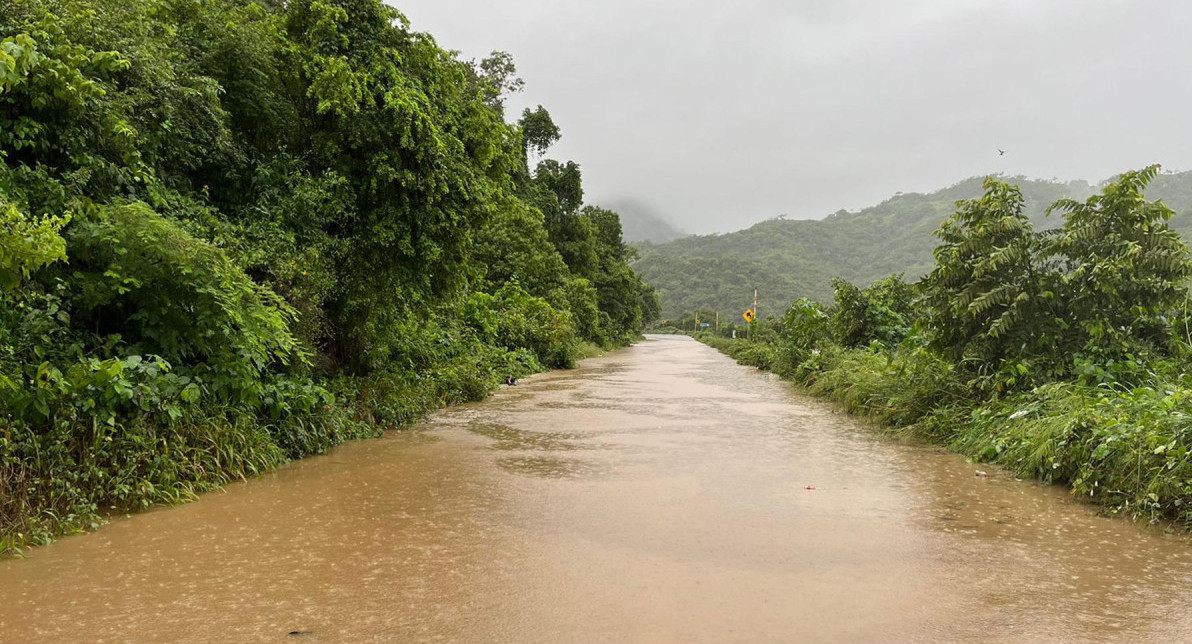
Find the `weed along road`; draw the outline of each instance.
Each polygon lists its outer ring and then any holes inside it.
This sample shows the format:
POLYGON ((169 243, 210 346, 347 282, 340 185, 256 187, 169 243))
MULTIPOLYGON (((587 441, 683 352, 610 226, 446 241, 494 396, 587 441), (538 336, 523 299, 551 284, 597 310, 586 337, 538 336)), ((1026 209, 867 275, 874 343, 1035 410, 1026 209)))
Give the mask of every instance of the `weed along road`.
POLYGON ((1060 490, 991 473, 938 449, 891 443, 857 420, 792 392, 790 386, 684 337, 651 337, 633 347, 587 361, 578 369, 534 376, 486 401, 441 411, 412 431, 356 442, 178 507, 156 509, 0 562, 0 639, 6 642, 421 642, 855 642, 1192 641, 1192 548, 1185 540, 1104 516, 1060 490))

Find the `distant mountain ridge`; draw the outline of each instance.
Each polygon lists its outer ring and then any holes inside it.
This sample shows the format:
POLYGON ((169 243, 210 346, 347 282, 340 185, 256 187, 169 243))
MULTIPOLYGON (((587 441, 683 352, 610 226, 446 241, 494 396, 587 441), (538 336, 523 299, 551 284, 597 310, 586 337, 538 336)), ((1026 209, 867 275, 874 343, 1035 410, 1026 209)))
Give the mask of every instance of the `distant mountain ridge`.
POLYGON ((601 203, 601 205, 617 212, 620 216, 623 239, 630 244, 640 242, 663 243, 688 235, 676 225, 647 205, 632 199, 621 199, 601 203))
MULTIPOLYGON (((686 237, 659 244, 639 244, 640 257, 633 267, 659 291, 663 318, 674 318, 698 308, 736 314, 752 303, 753 287, 759 288, 762 316, 783 312, 794 299, 805 296, 829 302, 832 298, 831 279, 837 275, 862 286, 892 273, 905 273, 907 279, 917 279, 933 267, 932 251, 938 242, 932 233, 955 209, 955 202, 981 195, 983 177, 974 177, 929 194, 903 193, 857 212, 839 211, 821 220, 768 220, 738 232, 686 237)), ((1045 217, 1045 208, 1061 197, 1086 198, 1099 187, 1082 181, 1062 182, 1011 177, 1010 181, 1021 186, 1027 212, 1037 229, 1059 226, 1059 216, 1045 217)), ((1192 240, 1192 171, 1159 175, 1147 190, 1148 198, 1161 199, 1177 212, 1173 227, 1192 240)))

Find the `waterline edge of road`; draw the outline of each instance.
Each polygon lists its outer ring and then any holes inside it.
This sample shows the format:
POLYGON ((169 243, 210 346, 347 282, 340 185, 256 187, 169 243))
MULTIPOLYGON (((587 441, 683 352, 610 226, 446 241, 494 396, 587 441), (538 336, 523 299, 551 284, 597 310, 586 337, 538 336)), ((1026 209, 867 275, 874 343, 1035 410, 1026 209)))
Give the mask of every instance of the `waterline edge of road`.
POLYGON ((1155 533, 1179 538, 1192 545, 1192 524, 1183 524, 1165 517, 1145 516, 1141 513, 1127 514, 1102 502, 1077 494, 1071 485, 1061 480, 1051 480, 1016 472, 1008 465, 985 458, 966 449, 967 445, 942 439, 937 433, 923 429, 920 421, 903 424, 888 423, 866 407, 853 405, 837 389, 818 390, 789 377, 774 372, 765 361, 758 361, 746 352, 732 350, 733 346, 749 341, 743 340, 717 342, 725 339, 706 336, 692 339, 716 350, 741 365, 754 367, 779 379, 801 395, 824 402, 846 414, 863 422, 875 433, 885 438, 907 445, 944 449, 965 459, 975 467, 973 475, 987 477, 995 475, 1026 483, 1063 490, 1067 495, 1096 510, 1099 515, 1122 520, 1155 533))
MULTIPOLYGON (((384 438, 391 433, 409 431, 425 420, 430 414, 456 406, 488 399, 501 390, 518 384, 517 377, 510 382, 494 384, 481 398, 448 398, 433 406, 418 406, 410 410, 409 417, 400 424, 369 423, 374 430, 343 437, 324 450, 305 453, 297 457, 288 457, 250 472, 231 472, 216 482, 194 482, 187 484, 168 500, 137 507, 101 507, 95 510, 95 516, 87 521, 71 523, 63 529, 63 524, 53 531, 34 534, 13 534, 0 532, 0 560, 25 558, 31 551, 50 545, 63 538, 83 536, 100 531, 113 521, 131 518, 136 515, 191 503, 223 490, 230 484, 249 481, 277 472, 290 465, 312 458, 331 454, 342 445, 384 438)), ((586 361, 627 349, 645 338, 639 335, 631 342, 619 346, 603 347, 590 343, 581 344, 579 359, 569 368, 546 368, 522 375, 523 380, 550 373, 577 369, 586 361)))

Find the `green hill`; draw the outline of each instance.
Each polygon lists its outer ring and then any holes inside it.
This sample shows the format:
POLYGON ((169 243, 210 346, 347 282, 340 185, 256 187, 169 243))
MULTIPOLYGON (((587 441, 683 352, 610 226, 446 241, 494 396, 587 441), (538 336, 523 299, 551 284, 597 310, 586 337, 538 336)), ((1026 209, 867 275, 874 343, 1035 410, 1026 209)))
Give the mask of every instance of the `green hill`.
MULTIPOLYGON (((736 313, 752 303, 753 287, 759 288, 761 315, 783 312, 796 297, 809 297, 826 301, 832 299, 831 278, 838 276, 863 285, 892 273, 904 272, 909 280, 918 278, 930 269, 936 240, 932 233, 953 210, 956 201, 980 196, 982 178, 974 177, 930 194, 904 193, 858 212, 839 211, 821 220, 768 220, 734 233, 686 237, 660 244, 638 244, 640 256, 634 267, 659 292, 663 318, 673 318, 697 308, 736 313)), ((1058 219, 1045 217, 1045 208, 1060 197, 1085 198, 1097 188, 1083 181, 1065 183, 1019 178, 1014 179, 1022 188, 1029 216, 1038 228, 1058 226, 1058 219)), ((1192 231, 1192 171, 1158 176, 1148 191, 1148 197, 1162 199, 1178 213, 1174 227, 1182 232, 1192 231)))

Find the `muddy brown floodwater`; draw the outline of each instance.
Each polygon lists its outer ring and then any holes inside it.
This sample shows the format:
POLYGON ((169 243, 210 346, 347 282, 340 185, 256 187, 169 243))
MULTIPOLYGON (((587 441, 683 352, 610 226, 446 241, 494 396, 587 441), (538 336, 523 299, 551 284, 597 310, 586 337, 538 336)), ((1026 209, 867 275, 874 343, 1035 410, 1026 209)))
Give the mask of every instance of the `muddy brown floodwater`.
POLYGON ((1012 479, 998 472, 986 480, 961 458, 935 449, 894 444, 829 406, 794 394, 789 386, 686 338, 653 337, 631 348, 586 362, 577 370, 542 374, 481 402, 439 412, 414 430, 345 446, 187 504, 116 520, 96 533, 68 538, 0 565, 0 639, 7 642, 998 642, 1192 641, 1192 548, 1188 541, 1097 514, 1057 489, 1012 479))

